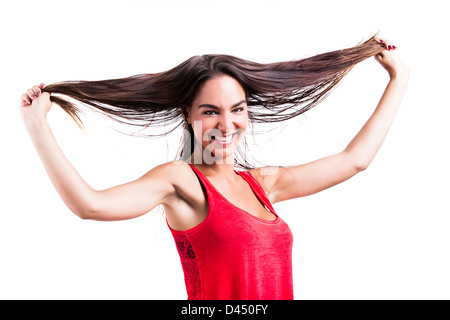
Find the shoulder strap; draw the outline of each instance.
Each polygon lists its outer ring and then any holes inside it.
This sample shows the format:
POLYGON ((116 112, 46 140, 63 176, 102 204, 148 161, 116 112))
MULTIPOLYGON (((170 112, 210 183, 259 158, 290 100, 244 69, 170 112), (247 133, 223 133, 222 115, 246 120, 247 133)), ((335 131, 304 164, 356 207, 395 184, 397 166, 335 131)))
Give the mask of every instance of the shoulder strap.
POLYGON ((207 196, 207 200, 210 206, 211 206, 214 201, 214 188, 210 183, 209 181, 200 171, 190 164, 189 165, 194 172, 198 179, 202 188, 207 196))
POLYGON ((275 211, 267 196, 265 192, 256 179, 247 171, 236 171, 237 173, 247 181, 252 189, 256 194, 262 203, 273 213, 275 213, 275 211))
POLYGON ((210 188, 210 184, 207 178, 197 169, 194 166, 190 164, 188 164, 197 176, 201 183, 204 188, 210 188))

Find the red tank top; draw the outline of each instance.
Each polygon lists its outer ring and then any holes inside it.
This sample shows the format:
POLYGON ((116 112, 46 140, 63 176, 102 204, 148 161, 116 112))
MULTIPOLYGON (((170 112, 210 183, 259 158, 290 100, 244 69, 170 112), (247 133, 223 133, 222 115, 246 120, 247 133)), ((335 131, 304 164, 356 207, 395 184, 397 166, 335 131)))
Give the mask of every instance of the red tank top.
POLYGON ((233 205, 222 195, 218 191, 200 171, 191 166, 198 177, 207 198, 208 210, 206 219, 196 226, 186 231, 176 231, 169 227, 175 240, 182 264, 187 292, 189 300, 199 299, 216 300, 293 300, 292 261, 292 251, 293 237, 290 228, 276 213, 260 185, 247 171, 236 171, 249 185, 262 204, 277 217, 274 221, 263 220, 233 205))

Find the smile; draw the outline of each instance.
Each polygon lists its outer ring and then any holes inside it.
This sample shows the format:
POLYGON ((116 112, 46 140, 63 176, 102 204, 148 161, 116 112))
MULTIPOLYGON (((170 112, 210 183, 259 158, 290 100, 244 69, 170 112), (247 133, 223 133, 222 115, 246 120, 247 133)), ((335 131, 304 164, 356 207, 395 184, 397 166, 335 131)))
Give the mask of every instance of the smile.
POLYGON ((235 132, 235 133, 227 135, 217 136, 219 135, 211 135, 210 137, 210 141, 222 145, 229 145, 233 143, 238 133, 239 132, 235 132))

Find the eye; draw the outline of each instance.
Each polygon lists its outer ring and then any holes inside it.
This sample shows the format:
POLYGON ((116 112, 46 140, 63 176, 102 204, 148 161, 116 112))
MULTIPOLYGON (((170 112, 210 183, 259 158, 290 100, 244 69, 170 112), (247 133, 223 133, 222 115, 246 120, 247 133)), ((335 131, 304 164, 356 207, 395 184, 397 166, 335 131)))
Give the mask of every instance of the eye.
POLYGON ((205 115, 212 115, 217 114, 216 111, 212 110, 208 110, 202 113, 205 115))
POLYGON ((237 112, 238 113, 244 111, 244 108, 240 107, 233 109, 233 112, 237 112))

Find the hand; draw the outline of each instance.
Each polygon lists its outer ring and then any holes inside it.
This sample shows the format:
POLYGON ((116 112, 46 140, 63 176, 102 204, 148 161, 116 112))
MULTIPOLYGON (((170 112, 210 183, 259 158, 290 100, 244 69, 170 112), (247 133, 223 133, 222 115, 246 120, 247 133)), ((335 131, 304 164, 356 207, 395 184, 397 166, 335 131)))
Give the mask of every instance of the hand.
POLYGON ((374 57, 388 72, 391 79, 394 79, 400 76, 407 78, 409 75, 409 71, 407 67, 403 62, 393 51, 398 48, 390 42, 390 41, 378 38, 375 38, 375 40, 385 45, 386 49, 379 54, 374 57))
POLYGON ((39 120, 45 120, 48 112, 51 108, 52 104, 50 100, 50 93, 40 91, 46 87, 43 83, 38 86, 34 86, 26 91, 26 93, 22 94, 20 104, 20 112, 23 119, 26 123, 30 121, 39 120))

